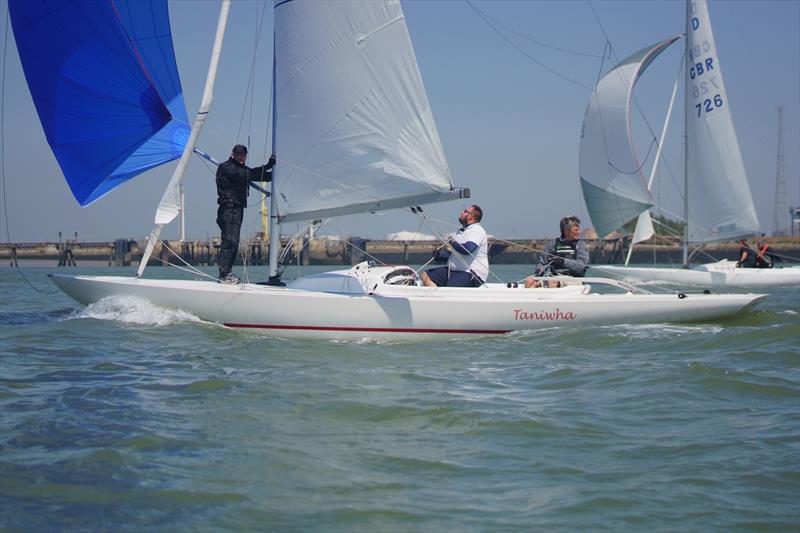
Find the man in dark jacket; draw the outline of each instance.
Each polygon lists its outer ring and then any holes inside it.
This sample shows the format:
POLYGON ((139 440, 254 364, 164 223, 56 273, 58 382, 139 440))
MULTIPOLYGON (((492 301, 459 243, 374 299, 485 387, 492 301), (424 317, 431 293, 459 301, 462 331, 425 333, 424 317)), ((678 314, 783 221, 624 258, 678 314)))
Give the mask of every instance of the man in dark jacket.
MULTIPOLYGON (((583 277, 589 266, 590 257, 585 242, 580 239, 580 220, 574 216, 561 218, 560 225, 561 237, 554 240, 540 254, 535 269, 535 276, 539 277, 546 276, 566 276, 583 277)), ((531 278, 526 279, 525 288, 534 288, 542 286, 541 281, 531 278)), ((564 284, 556 280, 548 280, 548 287, 558 287, 564 284)))
POLYGON ((740 239, 739 259, 736 264, 736 267, 747 268, 757 268, 756 262, 757 254, 752 248, 751 249, 744 239, 740 239))
POLYGON ((238 144, 233 147, 230 158, 219 165, 216 174, 216 180, 219 206, 216 221, 221 230, 221 244, 219 254, 219 281, 223 283, 236 284, 240 282, 239 278, 232 273, 231 269, 238 250, 241 226, 249 192, 249 181, 271 181, 272 175, 272 169, 276 160, 273 154, 265 165, 251 169, 244 164, 247 158, 247 147, 238 144))

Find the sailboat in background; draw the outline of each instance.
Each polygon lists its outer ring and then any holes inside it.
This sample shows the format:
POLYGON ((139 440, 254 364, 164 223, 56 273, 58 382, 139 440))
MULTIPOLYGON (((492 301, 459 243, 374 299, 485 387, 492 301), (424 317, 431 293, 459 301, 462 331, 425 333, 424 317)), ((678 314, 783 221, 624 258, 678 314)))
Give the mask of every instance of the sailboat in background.
MULTIPOLYGON (((722 261, 688 268, 688 243, 703 243, 740 238, 758 233, 759 225, 735 131, 705 0, 687 0, 686 11, 685 91, 684 180, 684 268, 650 268, 606 266, 596 268, 619 278, 634 281, 657 281, 718 287, 764 287, 800 284, 800 267, 765 269, 738 268, 734 262, 722 261)), ((645 178, 632 141, 631 120, 633 90, 642 73, 662 51, 681 38, 676 36, 646 48, 623 60, 600 80, 588 104, 583 126, 580 149, 580 181, 589 213, 598 235, 606 235, 638 216, 632 244, 649 239, 654 233, 649 211, 654 204, 650 190, 663 143, 663 132, 649 182, 645 178)))
MULTIPOLYGON (((201 318, 234 327, 255 329, 285 336, 411 339, 429 337, 446 338, 504 333, 560 325, 684 322, 733 316, 763 299, 766 295, 652 294, 611 279, 584 278, 585 284, 552 289, 525 289, 516 283, 488 283, 480 288, 421 287, 415 270, 407 266, 376 266, 370 263, 290 281, 286 286, 278 286, 279 223, 406 207, 419 214, 419 205, 470 196, 468 191, 454 186, 414 55, 401 6, 397 0, 326 2, 276 0, 274 4, 273 148, 278 157, 271 184, 270 277, 273 284, 224 285, 212 281, 110 276, 51 275, 55 284, 80 303, 89 304, 108 297, 134 296, 162 306, 184 309, 201 318), (595 286, 611 287, 610 294, 594 293, 595 286)), ((37 54, 21 53, 27 72, 48 68, 48 90, 59 98, 39 99, 32 88, 40 117, 60 113, 65 104, 60 92, 75 61, 83 59, 83 46, 94 46, 92 55, 113 61, 113 48, 129 46, 130 68, 142 70, 141 95, 161 94, 135 39, 130 39, 120 11, 144 2, 73 2, 45 14, 53 2, 35 5, 19 0, 10 2, 17 45, 24 49, 38 21, 72 10, 77 18, 89 3, 103 6, 102 24, 113 26, 100 37, 78 25, 86 43, 57 62, 38 62, 37 57, 45 53, 40 42, 37 54), (116 45, 102 48, 111 39, 116 45)), ((203 101, 178 165, 157 212, 151 245, 163 225, 173 219, 182 169, 192 151, 208 108, 227 12, 227 0, 223 4, 203 101)), ((146 137, 156 135, 164 127, 153 121, 146 137)), ((80 108, 82 96, 68 92, 70 103, 80 108)), ((90 79, 77 87, 94 94, 90 79)), ((166 13, 163 0, 152 0, 160 12, 166 13)))

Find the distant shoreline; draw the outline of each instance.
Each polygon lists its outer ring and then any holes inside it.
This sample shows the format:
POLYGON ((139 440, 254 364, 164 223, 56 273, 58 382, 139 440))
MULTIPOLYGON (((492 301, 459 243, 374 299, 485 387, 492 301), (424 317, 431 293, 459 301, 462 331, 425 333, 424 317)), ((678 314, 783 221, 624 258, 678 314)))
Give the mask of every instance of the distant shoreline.
MULTIPOLYGON (((145 244, 128 238, 105 242, 81 242, 77 241, 34 243, 0 244, 0 268, 12 266, 135 266, 140 262, 145 244)), ((352 237, 347 239, 335 239, 327 238, 295 241, 288 255, 288 263, 300 265, 351 265, 366 260, 374 260, 389 264, 425 264, 439 244, 435 241, 399 241, 377 240, 352 237)), ((169 248, 157 244, 150 262, 151 267, 168 263, 180 264, 170 249, 195 266, 215 266, 219 247, 219 239, 206 241, 167 241, 169 248)), ((490 239, 490 261, 494 264, 532 264, 535 260, 536 250, 542 250, 551 239, 490 239)), ((682 250, 679 242, 674 239, 661 244, 644 243, 636 245, 630 261, 636 264, 658 263, 681 264, 682 250)), ((619 264, 624 262, 630 240, 629 235, 611 239, 586 239, 593 264, 619 264)), ((739 241, 711 243, 693 254, 691 263, 703 263, 715 260, 738 260, 739 241)), ((764 237, 773 253, 788 257, 783 262, 800 261, 800 237, 764 237)), ((245 241, 240 249, 239 260, 247 253, 249 265, 265 265, 268 255, 268 243, 258 240, 245 241)), ((281 245, 288 245, 288 238, 281 245)), ((755 239, 748 241, 755 246, 755 239)))

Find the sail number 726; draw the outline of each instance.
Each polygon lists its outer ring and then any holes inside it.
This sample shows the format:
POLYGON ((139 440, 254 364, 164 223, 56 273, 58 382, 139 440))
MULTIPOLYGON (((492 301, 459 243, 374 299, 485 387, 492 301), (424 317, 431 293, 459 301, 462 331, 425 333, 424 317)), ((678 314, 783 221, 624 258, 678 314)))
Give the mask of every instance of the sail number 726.
POLYGON ((708 98, 703 100, 695 105, 695 107, 697 110, 697 116, 700 117, 704 113, 708 113, 712 112, 715 108, 719 108, 723 106, 723 100, 720 94, 716 94, 713 98, 708 98))

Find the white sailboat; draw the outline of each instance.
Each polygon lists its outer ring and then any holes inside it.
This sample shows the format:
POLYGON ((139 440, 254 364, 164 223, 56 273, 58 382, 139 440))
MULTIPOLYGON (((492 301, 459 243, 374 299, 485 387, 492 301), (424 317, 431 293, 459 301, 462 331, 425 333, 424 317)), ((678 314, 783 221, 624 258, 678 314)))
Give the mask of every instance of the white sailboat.
MULTIPOLYGON (((467 190, 454 187, 417 66, 399 0, 329 2, 275 0, 274 7, 275 29, 273 143, 278 159, 271 184, 270 279, 278 281, 279 223, 403 207, 414 209, 422 204, 469 196, 467 190)), ((432 288, 421 286, 416 272, 408 266, 379 266, 363 263, 350 268, 302 278, 282 286, 245 283, 236 286, 196 280, 155 280, 142 277, 51 275, 56 285, 80 303, 89 304, 111 296, 134 296, 162 306, 184 309, 201 318, 234 327, 255 329, 283 336, 392 339, 445 338, 495 334, 563 325, 683 322, 711 320, 732 316, 762 300, 766 295, 652 294, 613 280, 586 278, 584 284, 552 289, 525 289, 516 283, 489 283, 480 288, 432 288), (610 287, 609 294, 596 293, 598 286, 610 287)), ((176 216, 180 176, 177 170, 157 212, 153 242, 162 226, 176 216)), ((199 115, 207 113, 213 80, 210 76, 199 115)), ((196 122, 182 156, 190 152, 200 129, 196 122)), ((218 42, 224 25, 221 21, 218 42)))
MULTIPOLYGON (((800 267, 764 269, 738 268, 735 262, 725 261, 688 267, 688 244, 734 239, 758 233, 759 226, 731 115, 730 108, 705 0, 686 0, 686 48, 683 67, 685 72, 684 218, 687 223, 684 238, 684 268, 629 267, 625 266, 602 266, 595 269, 630 281, 657 281, 711 287, 745 287, 800 286, 800 267)), ((642 74, 660 52, 681 38, 676 36, 646 48, 622 61, 601 79, 588 104, 582 132, 580 151, 580 179, 587 207, 598 235, 606 235, 638 216, 632 244, 649 239, 654 233, 649 211, 654 203, 650 192, 666 130, 666 124, 649 180, 645 178, 631 140, 631 106, 633 89, 642 74)))

